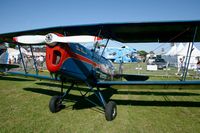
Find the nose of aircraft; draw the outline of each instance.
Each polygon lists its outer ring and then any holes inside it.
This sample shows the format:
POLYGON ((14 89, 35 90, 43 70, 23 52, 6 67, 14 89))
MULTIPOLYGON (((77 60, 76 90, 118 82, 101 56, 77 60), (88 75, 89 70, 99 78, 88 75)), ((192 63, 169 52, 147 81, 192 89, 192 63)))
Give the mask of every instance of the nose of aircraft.
POLYGON ((46 61, 47 69, 51 72, 57 72, 61 67, 65 59, 69 56, 67 50, 67 46, 68 46, 67 44, 65 45, 62 44, 62 45, 57 44, 56 46, 52 47, 51 47, 47 45, 46 50, 46 61))

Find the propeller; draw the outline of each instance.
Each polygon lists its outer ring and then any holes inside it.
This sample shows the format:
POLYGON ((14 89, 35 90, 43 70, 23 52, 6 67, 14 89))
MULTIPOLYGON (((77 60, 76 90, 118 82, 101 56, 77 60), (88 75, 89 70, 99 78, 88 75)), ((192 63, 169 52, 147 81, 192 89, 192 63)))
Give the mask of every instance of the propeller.
POLYGON ((52 33, 50 33, 46 35, 26 35, 14 37, 13 40, 16 42, 24 44, 38 44, 45 43, 51 46, 54 46, 57 42, 64 43, 80 43, 95 42, 103 39, 95 36, 86 35, 72 36, 62 36, 52 33))

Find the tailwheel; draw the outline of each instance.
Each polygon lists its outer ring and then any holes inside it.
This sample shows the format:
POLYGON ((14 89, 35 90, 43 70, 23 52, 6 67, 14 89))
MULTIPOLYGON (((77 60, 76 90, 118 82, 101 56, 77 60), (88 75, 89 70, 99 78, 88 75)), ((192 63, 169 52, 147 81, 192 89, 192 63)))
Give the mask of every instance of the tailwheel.
POLYGON ((50 101, 49 104, 49 108, 52 113, 55 113, 61 110, 62 106, 62 98, 59 96, 53 96, 50 101))
POLYGON ((117 115, 117 106, 115 102, 113 101, 109 101, 105 106, 105 117, 107 121, 111 121, 114 120, 117 115))

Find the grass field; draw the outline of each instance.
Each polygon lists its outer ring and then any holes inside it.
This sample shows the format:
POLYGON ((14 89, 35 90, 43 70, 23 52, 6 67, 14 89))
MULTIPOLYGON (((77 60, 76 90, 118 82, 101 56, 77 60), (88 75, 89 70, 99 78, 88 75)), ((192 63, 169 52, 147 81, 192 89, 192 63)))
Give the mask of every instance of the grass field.
POLYGON ((173 86, 175 87, 167 86, 128 86, 130 87, 115 86, 111 89, 107 89, 103 90, 103 95, 107 97, 112 97, 110 98, 118 104, 118 115, 114 121, 108 122, 105 120, 104 113, 98 110, 97 107, 94 107, 86 103, 84 99, 80 95, 79 90, 85 90, 85 87, 80 86, 71 92, 68 98, 65 102, 66 107, 58 113, 53 114, 49 111, 48 104, 51 96, 59 94, 60 89, 58 83, 46 81, 41 81, 32 79, 13 76, 0 77, 0 133, 4 133, 18 132, 22 133, 37 132, 65 132, 70 133, 81 132, 119 133, 126 132, 162 133, 170 132, 178 133, 176 132, 185 133, 198 133, 200 130, 200 91, 199 86, 173 86))
MULTIPOLYGON (((175 67, 171 67, 165 68, 161 70, 153 71, 148 71, 147 68, 147 64, 142 62, 138 62, 140 63, 129 63, 123 64, 123 73, 130 74, 139 74, 148 75, 153 77, 154 76, 168 77, 180 77, 176 75, 177 71, 177 68, 175 67)), ((188 71, 188 75, 187 77, 191 79, 193 79, 199 76, 197 72, 196 71, 196 70, 191 69, 188 71)), ((117 71, 119 67, 119 64, 114 64, 114 65, 116 69, 117 71)))

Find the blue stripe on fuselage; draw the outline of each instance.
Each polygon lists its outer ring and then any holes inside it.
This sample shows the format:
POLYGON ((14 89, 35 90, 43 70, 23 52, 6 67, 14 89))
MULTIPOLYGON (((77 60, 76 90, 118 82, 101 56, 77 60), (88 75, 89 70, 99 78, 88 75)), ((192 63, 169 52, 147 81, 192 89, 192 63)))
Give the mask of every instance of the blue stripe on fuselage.
POLYGON ((85 62, 83 62, 79 60, 72 58, 67 58, 69 59, 65 60, 62 66, 60 71, 61 71, 62 74, 66 75, 66 77, 67 79, 69 75, 71 79, 72 78, 85 81, 92 73, 91 73, 93 68, 92 65, 85 62))
POLYGON ((69 58, 64 61, 62 66, 60 70, 60 74, 61 73, 67 78, 72 78, 76 80, 79 80, 92 82, 96 81, 95 71, 96 69, 94 65, 94 64, 104 64, 104 65, 108 63, 109 61, 102 57, 96 53, 94 53, 88 49, 81 45, 76 43, 72 44, 69 44, 69 45, 71 52, 80 57, 81 56, 90 60, 91 62, 88 62, 80 59, 81 58, 71 57, 69 58), (92 62, 94 62, 94 63, 91 63, 92 62))

